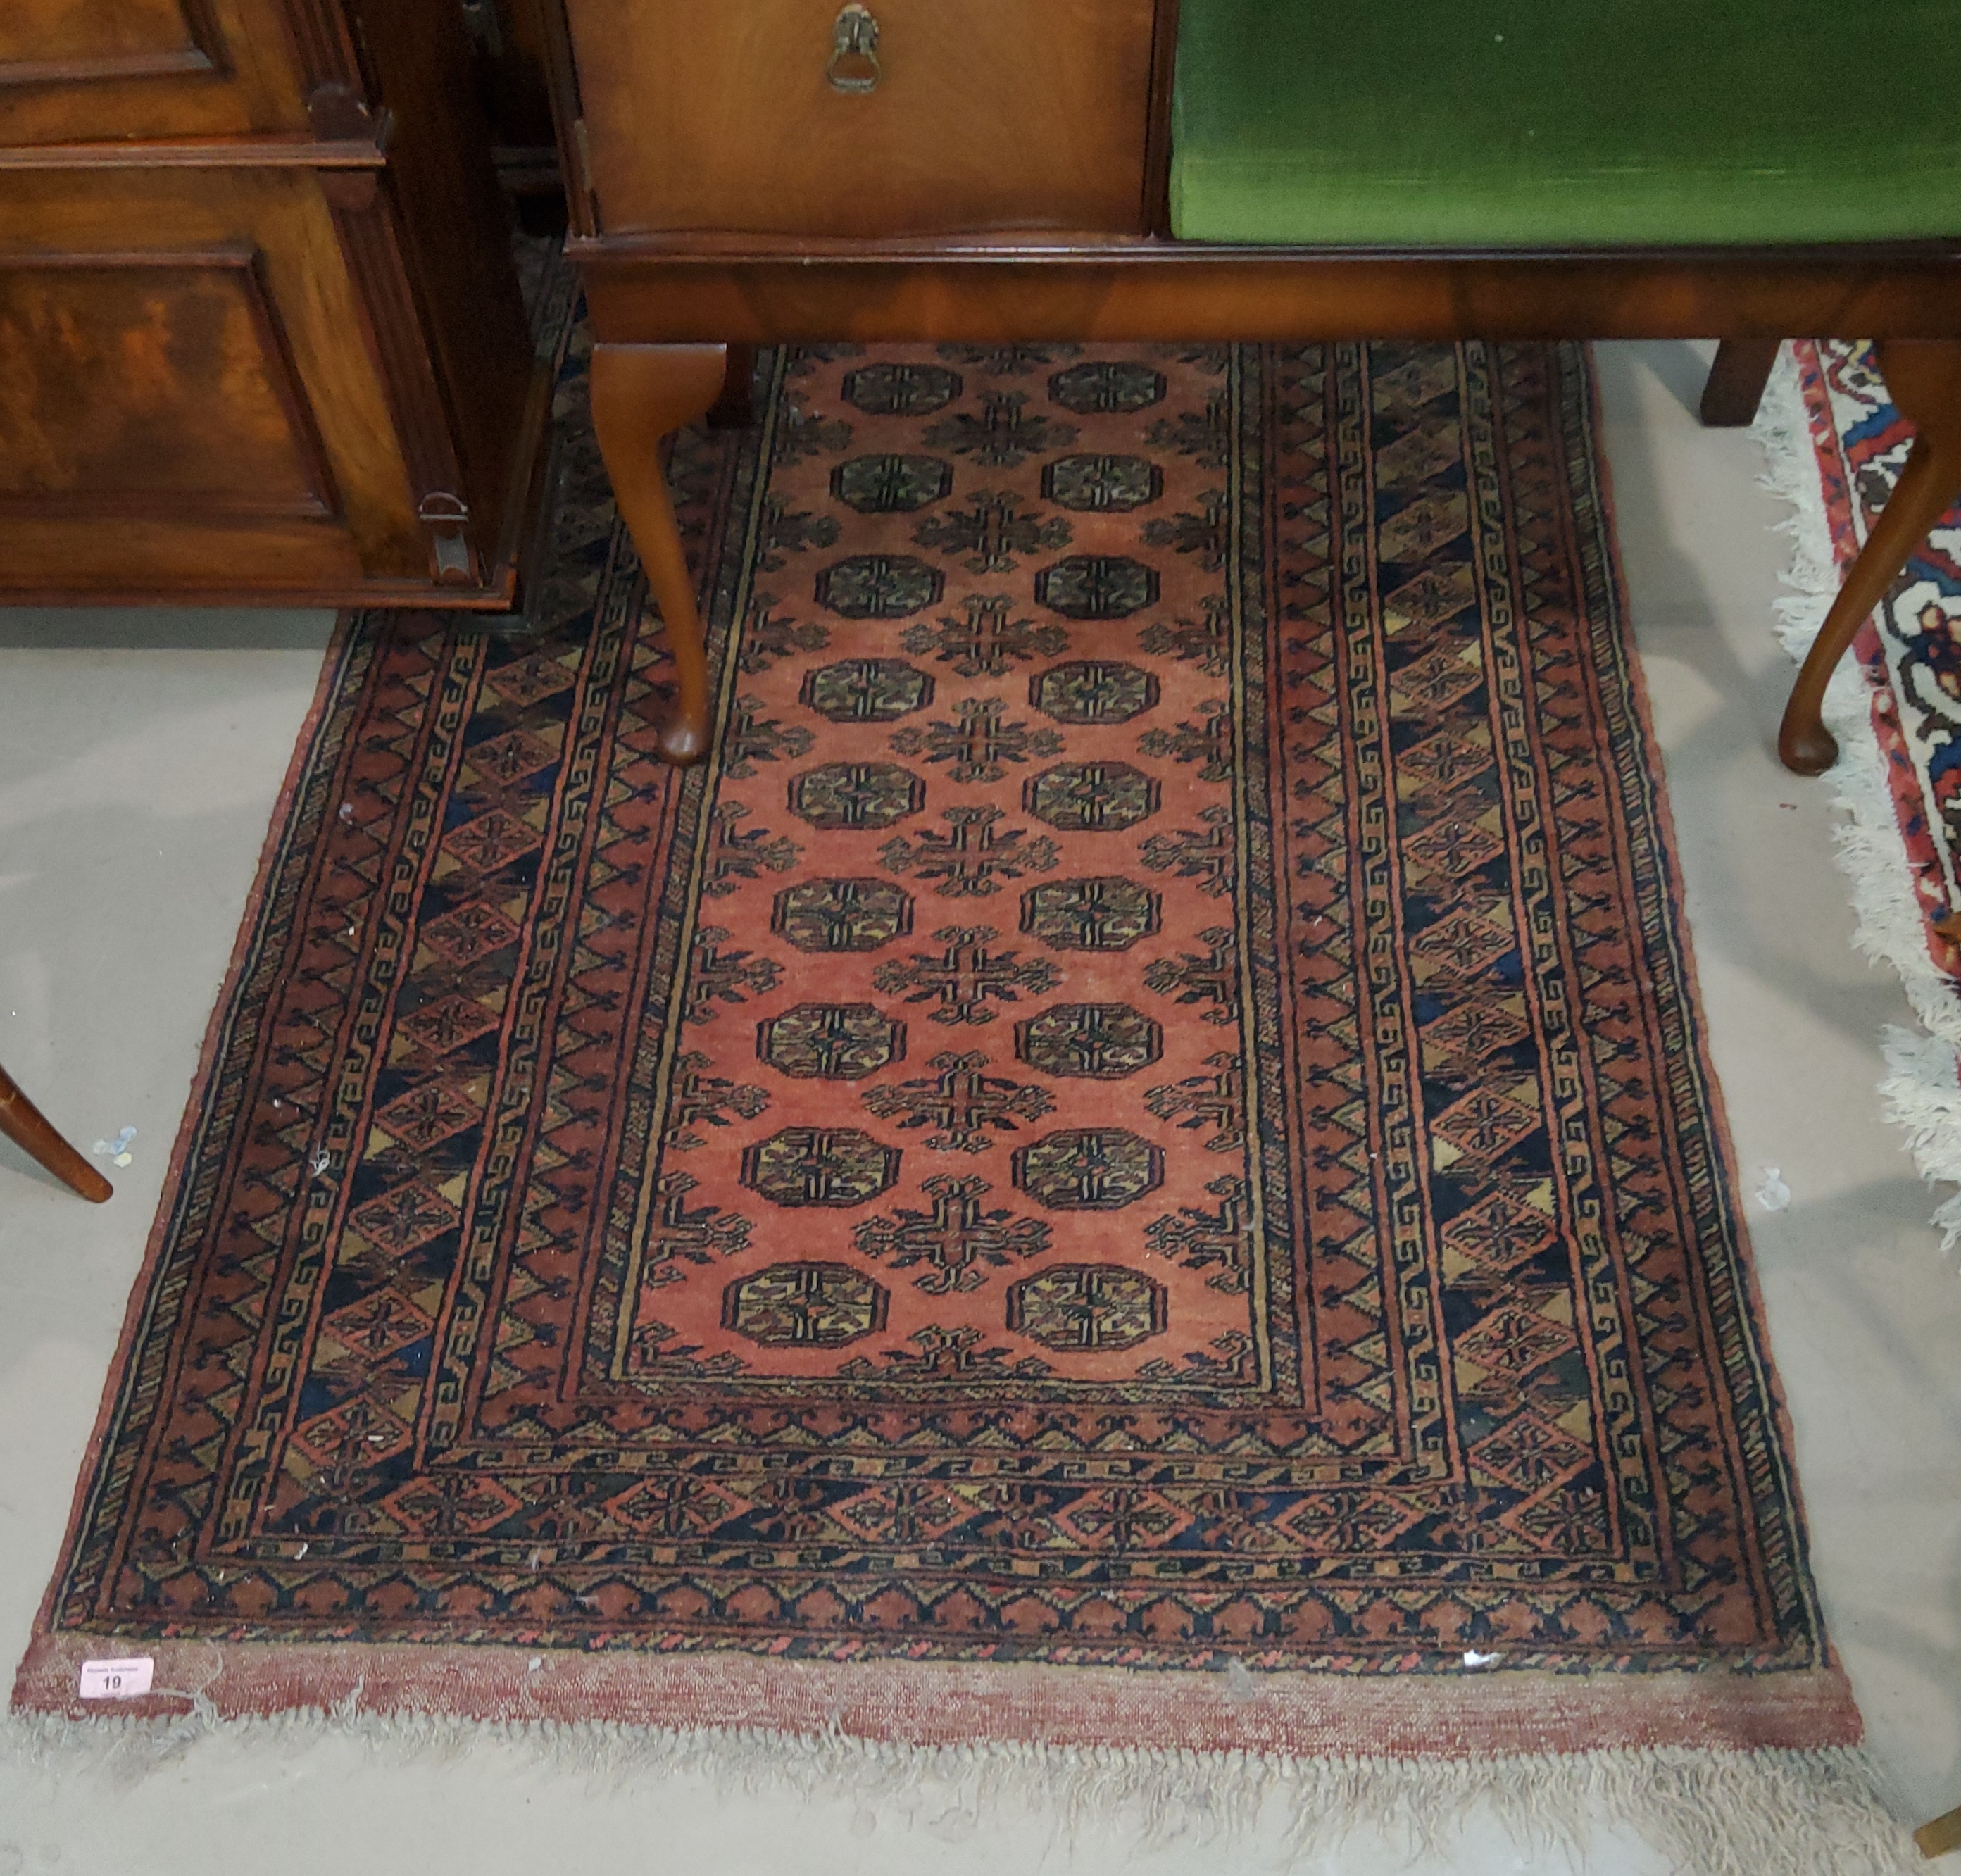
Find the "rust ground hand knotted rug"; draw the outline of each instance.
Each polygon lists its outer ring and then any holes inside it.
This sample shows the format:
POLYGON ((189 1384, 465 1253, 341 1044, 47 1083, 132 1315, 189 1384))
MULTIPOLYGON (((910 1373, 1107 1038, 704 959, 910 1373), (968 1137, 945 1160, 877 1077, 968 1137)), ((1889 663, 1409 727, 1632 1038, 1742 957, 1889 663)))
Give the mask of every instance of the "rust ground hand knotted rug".
POLYGON ((580 414, 578 342, 567 366, 568 486, 542 636, 500 637, 426 616, 359 618, 340 636, 273 838, 18 1704, 69 1713, 84 1655, 153 1655, 158 1712, 329 1705, 959 1742, 1390 1755, 1849 1745, 1859 1723, 1823 1635, 1682 934, 1666 815, 1621 618, 1583 353, 1536 348, 810 349, 766 359, 753 431, 683 439, 674 471, 710 614, 720 716, 713 758, 681 774, 654 758, 666 657, 580 414))

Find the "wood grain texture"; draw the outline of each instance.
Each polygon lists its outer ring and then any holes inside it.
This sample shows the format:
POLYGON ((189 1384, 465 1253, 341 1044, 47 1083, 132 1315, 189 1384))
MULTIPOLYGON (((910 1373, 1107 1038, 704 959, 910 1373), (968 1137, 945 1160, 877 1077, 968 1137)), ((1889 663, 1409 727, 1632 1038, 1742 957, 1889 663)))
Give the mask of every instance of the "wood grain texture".
POLYGON ((624 244, 573 240, 567 249, 579 262, 598 336, 626 343, 930 340, 1238 340, 1290 343, 1345 339, 1768 337, 1797 333, 1870 333, 1915 338, 1961 337, 1961 257, 1941 251, 1898 258, 1750 254, 1508 257, 1337 255, 1141 242, 1113 248, 1081 241, 1047 247, 822 252, 637 252, 624 244))
POLYGON ((590 378, 593 423, 621 512, 639 554, 651 594, 658 605, 674 663, 678 695, 658 732, 658 749, 664 761, 690 766, 703 758, 709 748, 708 688, 704 628, 667 483, 664 442, 672 432, 706 413, 722 392, 729 368, 726 349, 717 346, 635 346, 599 345, 592 352, 590 378))
POLYGON ((33 1160, 81 1196, 93 1202, 104 1202, 113 1195, 112 1186, 54 1128, 27 1098, 4 1069, 0 1067, 0 1135, 13 1141, 33 1160))
POLYGON ((0 86, 209 72, 214 69, 212 35, 199 0, 39 0, 30 7, 13 0, 0 8, 0 86))
MULTIPOLYGON (((296 62, 285 0, 11 0, 0 8, 0 146, 243 134, 308 129, 303 74, 296 62)), ((290 0, 293 6, 312 5, 316 0, 290 0)))
POLYGON ((34 256, 0 258, 0 517, 27 522, 69 515, 103 518, 331 517, 336 506, 330 477, 276 312, 266 299, 248 251, 158 260, 145 256, 78 261, 34 256))
MULTIPOLYGON (((380 277, 365 295, 378 333, 384 305, 393 305, 400 362, 389 373, 419 506, 427 512, 445 506, 429 497, 447 495, 468 512, 467 553, 479 578, 503 528, 513 449, 531 390, 533 343, 509 249, 509 225, 489 153, 490 130, 468 76, 470 55, 461 14, 451 5, 426 13, 382 0, 355 0, 349 11, 378 69, 375 95, 397 125, 379 193, 398 286, 384 289, 380 277)), ((340 217, 344 241, 352 224, 340 217)))
POLYGON ((1753 422, 1782 343, 1779 338, 1727 339, 1721 343, 1708 377, 1699 408, 1700 421, 1707 427, 1744 428, 1753 422))
MULTIPOLYGON (((218 569, 247 589, 273 590, 377 576, 426 579, 429 554, 384 388, 359 337, 363 314, 318 180, 304 171, 167 171, 20 174, 0 193, 0 270, 44 270, 54 260, 79 282, 120 276, 114 295, 145 319, 145 289, 175 270, 208 270, 213 255, 247 256, 289 362, 295 419, 317 433, 333 514, 320 519, 241 517, 236 510, 105 526, 99 516, 78 512, 0 518, 0 591, 67 584, 77 595, 148 583, 165 589, 218 569)), ((251 429, 259 390, 249 375, 238 388, 245 404, 211 423, 251 429)), ((146 471, 99 461, 91 472, 100 488, 146 471)), ((161 350, 163 375, 192 370, 190 353, 161 350)), ((33 394, 43 403, 62 394, 44 385, 33 394)), ((104 412, 90 421, 113 428, 116 415, 104 412)), ((229 396, 221 369, 214 396, 229 396)))
POLYGON ((480 608, 509 601, 549 428, 461 18, 454 7, 380 0, 0 0, 0 595, 9 599, 401 600, 480 608))
POLYGON ((840 94, 827 81, 836 0, 755 0, 709 8, 681 0, 572 0, 568 10, 601 223, 607 231, 711 229, 843 235, 933 233, 1019 228, 1140 231, 1143 225, 1146 136, 1151 84, 1152 0, 873 0, 882 77, 869 94, 840 94))

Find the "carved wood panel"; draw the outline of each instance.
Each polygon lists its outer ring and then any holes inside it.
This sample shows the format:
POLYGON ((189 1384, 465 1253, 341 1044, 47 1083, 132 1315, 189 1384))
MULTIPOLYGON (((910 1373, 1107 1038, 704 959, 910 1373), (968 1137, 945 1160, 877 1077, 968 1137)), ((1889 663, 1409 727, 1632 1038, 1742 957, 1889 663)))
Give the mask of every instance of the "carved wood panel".
POLYGON ((0 85, 41 84, 212 71, 215 47, 209 20, 194 0, 0 0, 0 85))
POLYGON ((377 581, 427 582, 430 553, 384 386, 363 334, 364 311, 317 178, 307 171, 19 171, 0 187, 0 592, 346 591, 377 581))
POLYGON ((0 515, 29 515, 35 510, 104 517, 329 516, 336 511, 333 484, 285 339, 248 250, 196 255, 0 258, 0 515))
POLYGON ((314 13, 317 0, 0 0, 0 149, 57 143, 116 144, 132 162, 142 160, 134 140, 308 129, 295 13, 314 13))

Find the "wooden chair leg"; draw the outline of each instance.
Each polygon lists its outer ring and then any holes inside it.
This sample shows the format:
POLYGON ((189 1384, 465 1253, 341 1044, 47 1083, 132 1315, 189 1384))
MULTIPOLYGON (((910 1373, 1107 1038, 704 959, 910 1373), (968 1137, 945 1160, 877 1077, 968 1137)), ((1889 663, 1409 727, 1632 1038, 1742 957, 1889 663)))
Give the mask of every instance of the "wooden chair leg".
POLYGON ((1701 422, 1706 427, 1746 427, 1754 421, 1765 389, 1783 342, 1780 339, 1753 339, 1722 340, 1707 381, 1700 407, 1701 422))
POLYGON ((1915 1830, 1913 1838, 1924 1858, 1936 1858, 1961 1847, 1961 1807, 1956 1807, 1915 1830))
POLYGON ((1863 550, 1851 568, 1797 680, 1782 720, 1778 748, 1784 765, 1800 774, 1816 775, 1829 767, 1837 758, 1837 744, 1821 721, 1822 700, 1831 675, 1861 627, 1936 525, 1961 495, 1961 342, 1883 341, 1877 350, 1880 366, 1896 407, 1915 425, 1917 433, 1907 464, 1863 550))
POLYGON ((668 490, 662 445, 674 432, 706 415, 721 391, 726 376, 728 348, 717 345, 625 345, 601 343, 593 348, 590 380, 593 423, 621 515, 632 537, 664 622, 677 672, 679 696, 658 737, 658 751, 665 760, 681 766, 697 762, 706 754, 709 739, 708 688, 704 632, 668 490))
POLYGON ((18 1146, 46 1169, 84 1198, 99 1204, 113 1196, 112 1185, 56 1131, 3 1069, 0 1067, 0 1134, 18 1146))
POLYGON ((712 429, 748 429, 754 424, 753 380, 757 348, 748 344, 730 344, 727 348, 727 361, 722 389, 707 413, 707 423, 712 429))

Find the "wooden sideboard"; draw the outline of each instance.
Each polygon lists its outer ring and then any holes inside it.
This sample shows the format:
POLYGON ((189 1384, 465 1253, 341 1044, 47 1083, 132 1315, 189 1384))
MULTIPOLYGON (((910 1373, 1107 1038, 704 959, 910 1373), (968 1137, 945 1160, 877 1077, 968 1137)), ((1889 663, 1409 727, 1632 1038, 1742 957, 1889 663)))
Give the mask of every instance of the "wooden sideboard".
POLYGON ((21 0, 0 9, 0 602, 396 603, 497 608, 512 604, 549 419, 550 385, 534 356, 460 10, 451 0, 21 0))

